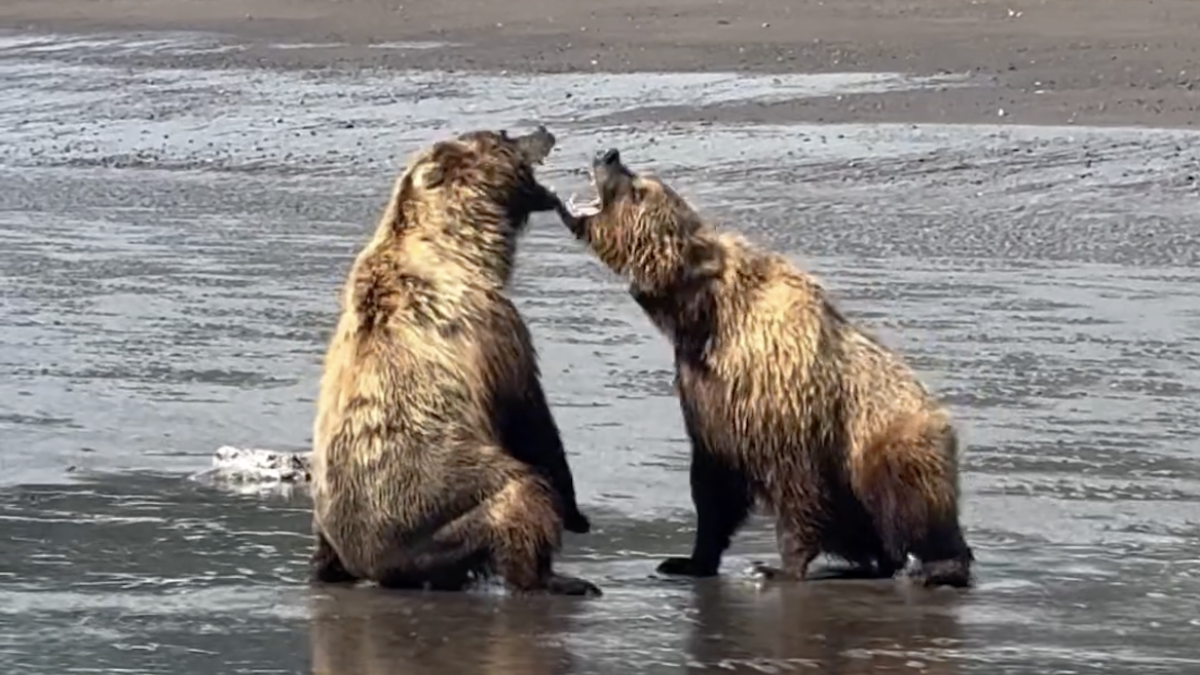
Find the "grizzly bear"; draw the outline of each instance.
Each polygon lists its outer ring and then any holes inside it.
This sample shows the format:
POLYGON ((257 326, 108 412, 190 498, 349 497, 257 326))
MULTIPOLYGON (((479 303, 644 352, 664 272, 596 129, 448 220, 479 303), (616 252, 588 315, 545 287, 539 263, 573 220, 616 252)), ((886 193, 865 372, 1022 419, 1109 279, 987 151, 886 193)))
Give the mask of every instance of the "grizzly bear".
POLYGON ((598 154, 591 168, 597 200, 581 208, 570 202, 557 209, 565 225, 611 270, 629 279, 633 298, 673 346, 678 394, 692 450, 690 481, 698 522, 692 556, 663 561, 659 573, 700 576, 716 575, 725 548, 757 502, 774 514, 782 569, 756 563, 756 574, 769 579, 805 579, 809 565, 821 551, 855 564, 858 573, 890 577, 903 569, 910 554, 923 563, 918 573, 927 585, 969 586, 972 557, 958 522, 957 436, 945 410, 934 400, 901 357, 855 326, 836 307, 819 282, 780 255, 757 249, 740 237, 717 231, 663 181, 629 170, 615 149, 598 154))
POLYGON ((314 550, 310 560, 312 580, 331 583, 370 580, 386 587, 460 589, 471 580, 498 574, 512 590, 572 595, 600 594, 590 582, 553 573, 552 562, 564 528, 584 534, 591 526, 577 506, 571 471, 544 393, 530 332, 505 291, 512 273, 517 242, 532 213, 557 209, 560 199, 536 180, 534 170, 556 144, 553 135, 541 127, 529 135, 511 138, 506 132, 476 131, 437 143, 409 158, 373 237, 355 259, 341 296, 341 315, 325 356, 313 436, 314 550))

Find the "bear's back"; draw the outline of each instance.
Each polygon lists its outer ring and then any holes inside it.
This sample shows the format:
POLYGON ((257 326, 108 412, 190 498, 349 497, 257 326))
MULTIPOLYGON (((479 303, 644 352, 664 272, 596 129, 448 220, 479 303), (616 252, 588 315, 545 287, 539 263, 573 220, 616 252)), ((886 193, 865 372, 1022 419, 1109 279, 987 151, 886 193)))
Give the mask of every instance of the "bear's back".
POLYGON ((379 261, 365 255, 352 275, 338 332, 327 354, 313 453, 325 461, 352 466, 377 466, 390 461, 439 465, 437 456, 467 439, 480 443, 496 442, 490 407, 497 388, 509 387, 533 361, 529 336, 515 308, 500 289, 455 278, 442 278, 422 266, 395 259, 379 261), (337 434, 357 438, 334 442, 337 434))

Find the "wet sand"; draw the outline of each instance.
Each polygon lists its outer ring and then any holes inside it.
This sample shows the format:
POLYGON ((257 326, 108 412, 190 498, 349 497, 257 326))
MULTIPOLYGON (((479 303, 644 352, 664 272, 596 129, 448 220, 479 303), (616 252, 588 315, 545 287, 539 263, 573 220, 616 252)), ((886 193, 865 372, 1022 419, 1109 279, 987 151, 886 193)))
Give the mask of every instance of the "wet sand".
POLYGON ((180 30, 226 32, 254 42, 256 48, 234 55, 183 57, 183 65, 224 67, 249 64, 278 68, 407 68, 525 72, 744 71, 757 72, 897 72, 970 75, 977 86, 915 92, 837 96, 718 108, 658 107, 637 114, 663 120, 738 121, 759 123, 860 121, 1193 126, 1200 120, 1200 93, 1195 89, 1200 66, 1200 3, 1189 0, 840 0, 788 2, 777 0, 619 0, 594 4, 535 0, 499 3, 470 0, 387 2, 377 0, 11 0, 0 5, 0 28, 79 31, 180 30), (381 50, 368 47, 394 41, 455 43, 451 49, 381 50), (337 45, 321 49, 273 49, 268 45, 279 42, 337 45))
MULTIPOLYGON (((524 673, 561 675, 700 672, 982 673, 1187 673, 1200 666, 1194 639, 1200 618, 1200 231, 1196 230, 1200 135, 1186 129, 1110 127, 916 123, 747 123, 737 111, 875 98, 965 96, 964 79, 887 72, 623 74, 441 71, 406 67, 459 57, 435 44, 364 44, 368 37, 270 23, 262 34, 122 33, 94 19, 98 7, 117 17, 129 6, 88 3, 93 19, 43 25, 80 33, 13 32, 0 37, 0 334, 0 673, 524 673), (739 536, 720 577, 695 583, 654 577, 655 562, 688 549, 693 521, 687 486, 688 447, 671 387, 670 351, 615 280, 550 218, 536 217, 523 244, 513 294, 537 341, 548 391, 594 531, 568 538, 561 567, 596 581, 607 593, 596 601, 511 597, 491 589, 460 595, 310 589, 303 582, 310 503, 305 492, 250 494, 188 480, 221 444, 296 449, 307 446, 320 356, 335 318, 337 285, 373 225, 404 155, 435 137, 466 128, 522 125, 546 122, 563 141, 540 176, 564 193, 585 187, 584 166, 598 147, 619 145, 630 164, 659 171, 708 214, 818 273, 850 314, 904 352, 963 424, 964 524, 978 559, 979 586, 968 592, 926 592, 899 582, 828 581, 758 588, 742 571, 752 559, 775 560, 769 523, 756 519, 739 536), (300 41, 352 40, 348 46, 296 47, 300 41)), ((164 23, 151 14, 142 27, 218 27, 195 16, 164 23)))

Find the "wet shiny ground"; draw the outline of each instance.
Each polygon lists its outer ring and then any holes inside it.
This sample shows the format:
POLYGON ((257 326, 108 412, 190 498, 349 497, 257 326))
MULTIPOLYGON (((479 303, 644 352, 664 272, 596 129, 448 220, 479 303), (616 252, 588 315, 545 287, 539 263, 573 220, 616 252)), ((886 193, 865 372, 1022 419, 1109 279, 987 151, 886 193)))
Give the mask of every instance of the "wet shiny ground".
POLYGON ((1200 225, 1197 221, 1198 137, 1184 132, 1118 129, 894 126, 701 127, 637 123, 639 107, 926 86, 891 76, 737 79, 724 75, 470 78, 435 73, 218 71, 139 67, 151 52, 174 64, 216 44, 208 38, 43 40, 8 35, 0 49, 0 289, 0 670, 24 673, 666 673, 681 672, 997 673, 1190 672, 1200 662, 1200 225), (979 587, 967 593, 927 592, 896 582, 829 581, 758 589, 741 571, 750 560, 775 554, 762 521, 742 533, 720 579, 694 583, 652 578, 658 557, 688 549, 691 521, 683 430, 670 392, 669 351, 624 293, 551 219, 536 220, 524 246, 515 293, 539 343, 545 379, 595 531, 569 540, 563 566, 604 586, 604 599, 511 598, 497 591, 463 595, 311 590, 302 583, 308 504, 305 495, 239 495, 186 480, 220 444, 305 448, 323 341, 333 324, 336 286, 371 228, 404 154, 448 130, 532 122, 547 122, 563 141, 542 177, 564 192, 582 188, 584 162, 601 145, 620 145, 631 164, 658 169, 708 212, 822 275, 848 310, 908 355, 964 421, 965 521, 978 558, 979 587))

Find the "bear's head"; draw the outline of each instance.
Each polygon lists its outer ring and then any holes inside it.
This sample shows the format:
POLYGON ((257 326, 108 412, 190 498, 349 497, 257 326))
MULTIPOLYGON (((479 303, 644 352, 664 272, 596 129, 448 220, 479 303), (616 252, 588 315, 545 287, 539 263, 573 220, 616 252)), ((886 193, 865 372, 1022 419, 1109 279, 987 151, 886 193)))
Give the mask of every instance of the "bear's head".
POLYGON ((598 154, 591 166, 592 183, 597 195, 589 204, 577 205, 573 200, 557 209, 564 223, 576 237, 584 241, 600 260, 613 271, 629 279, 637 292, 648 294, 678 293, 691 284, 707 280, 719 271, 721 253, 713 231, 707 227, 698 212, 666 183, 655 177, 636 173, 623 164, 618 149, 609 149, 598 154))
POLYGON ((377 236, 404 239, 411 246, 423 246, 435 253, 434 257, 449 266, 461 265, 472 269, 498 272, 506 283, 513 264, 517 240, 534 212, 555 210, 561 204, 557 196, 537 180, 534 169, 551 153, 556 141, 555 136, 540 126, 530 134, 512 137, 505 131, 477 130, 438 142, 414 154, 396 183, 392 197, 377 236))

